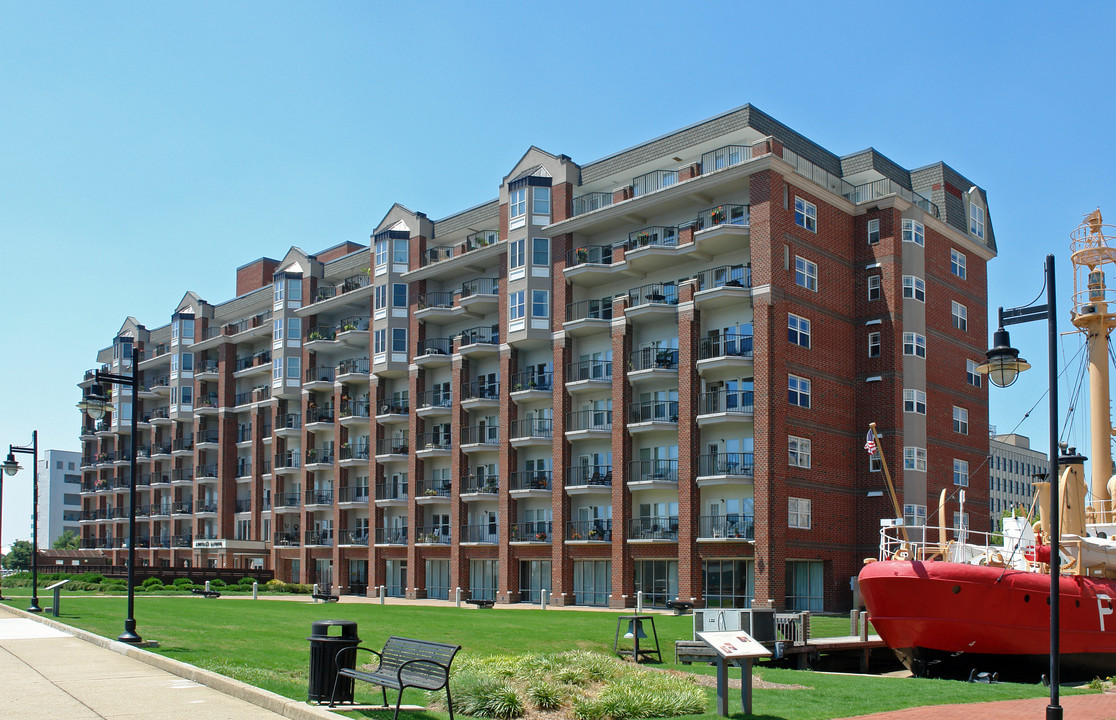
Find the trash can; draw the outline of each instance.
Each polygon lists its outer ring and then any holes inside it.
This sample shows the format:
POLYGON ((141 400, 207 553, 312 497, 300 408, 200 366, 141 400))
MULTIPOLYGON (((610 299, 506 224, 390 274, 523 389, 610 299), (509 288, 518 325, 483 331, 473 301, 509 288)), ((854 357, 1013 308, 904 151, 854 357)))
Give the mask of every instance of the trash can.
MULTIPOLYGON (((337 653, 346 648, 356 648, 361 640, 357 635, 357 623, 353 621, 333 620, 312 622, 311 636, 307 638, 310 644, 308 702, 329 703, 339 668, 352 669, 355 665, 355 652, 344 654, 341 659, 342 663, 340 667, 335 663, 337 653), (338 628, 339 634, 330 635, 330 628, 338 628)), ((352 702, 354 697, 353 679, 345 677, 338 683, 336 700, 340 702, 352 702)))

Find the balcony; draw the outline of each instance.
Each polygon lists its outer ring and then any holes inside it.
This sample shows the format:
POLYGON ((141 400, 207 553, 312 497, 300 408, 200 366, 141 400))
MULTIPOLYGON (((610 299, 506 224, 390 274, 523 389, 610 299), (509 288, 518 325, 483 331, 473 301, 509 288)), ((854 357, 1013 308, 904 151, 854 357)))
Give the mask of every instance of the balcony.
POLYGON ((234 363, 234 377, 245 377, 257 374, 270 374, 272 369, 271 365, 272 361, 271 350, 263 350, 250 355, 237 357, 234 363))
POLYGON ((643 274, 668 267, 678 262, 679 228, 672 226, 650 226, 629 233, 625 248, 624 260, 628 269, 643 274))
POLYGON ((422 367, 431 367, 449 364, 452 351, 453 343, 452 338, 429 338, 418 343, 416 349, 416 355, 411 361, 416 365, 422 367))
POLYGON ((750 230, 750 206, 745 204, 725 204, 701 211, 691 226, 694 232, 693 239, 694 247, 702 254, 712 256, 747 247, 750 230))
POLYGON ((406 462, 408 459, 409 445, 407 437, 405 436, 396 436, 377 440, 375 460, 379 463, 398 462, 406 462))
POLYGON ((333 528, 322 528, 320 529, 304 531, 303 539, 305 546, 332 547, 334 541, 333 528))
POLYGON ((424 458, 439 457, 449 457, 451 449, 451 442, 448 431, 442 432, 429 432, 419 435, 415 452, 416 456, 424 458))
POLYGON ((175 438, 172 443, 172 454, 190 454, 194 449, 194 438, 192 437, 175 438))
POLYGON ((209 359, 204 360, 196 360, 196 364, 194 373, 195 379, 202 380, 216 380, 219 372, 219 364, 217 360, 209 359))
POLYGON ((273 497, 273 505, 275 509, 297 510, 301 504, 301 492, 276 493, 273 497))
POLYGON ((462 499, 467 501, 472 500, 490 499, 499 493, 500 483, 498 475, 478 475, 475 471, 471 471, 462 486, 461 493, 462 499))
POLYGON ((169 406, 161 406, 153 409, 152 412, 150 422, 156 425, 164 424, 169 426, 172 422, 169 415, 169 406))
POLYGON ((611 491, 613 469, 611 465, 580 465, 567 468, 565 488, 569 495, 592 493, 610 493, 611 491))
POLYGON ((481 424, 462 428, 461 436, 461 450, 466 453, 489 450, 494 452, 499 446, 499 427, 481 424))
POLYGON ((416 486, 416 491, 415 500, 417 504, 428 504, 436 502, 443 502, 451 497, 452 490, 449 480, 443 479, 436 480, 419 480, 416 486))
POLYGON ((377 422, 382 424, 408 422, 409 402, 407 398, 403 398, 385 402, 380 406, 379 411, 376 417, 377 422))
POLYGON ((459 336, 460 342, 458 352, 463 356, 476 356, 493 355, 497 352, 499 341, 498 326, 478 326, 461 331, 459 336))
POLYGON ((462 308, 454 305, 455 292, 450 291, 435 291, 418 294, 417 299, 417 307, 414 313, 415 318, 420 322, 437 321, 444 322, 460 315, 464 312, 462 308))
POLYGON ((593 287, 605 282, 612 277, 613 245, 590 245, 576 248, 567 252, 566 260, 565 277, 573 284, 585 287, 593 287))
POLYGON ((454 257, 455 246, 430 246, 422 253, 419 264, 423 267, 450 259, 454 257))
POLYGON ((210 449, 219 444, 219 433, 215 430, 200 430, 195 437, 195 441, 197 449, 210 449))
POLYGON ((698 346, 698 358, 696 364, 699 375, 712 370, 743 370, 751 367, 753 363, 753 336, 737 333, 718 333, 700 338, 698 346))
POLYGON ((754 521, 752 515, 729 514, 727 515, 700 516, 698 520, 698 533, 697 537, 698 541, 716 540, 739 541, 754 541, 754 521))
POLYGON ((273 544, 277 547, 299 547, 300 543, 300 538, 299 533, 291 531, 275 532, 273 535, 273 544))
POLYGON ((463 526, 460 540, 462 544, 494 544, 498 542, 498 535, 496 523, 483 523, 485 524, 467 525, 463 526))
POLYGON ((425 417, 449 414, 452 406, 452 398, 450 390, 436 389, 438 390, 429 390, 423 393, 418 400, 417 404, 416 413, 419 417, 425 417))
POLYGON ((306 450, 305 455, 306 468, 309 470, 326 470, 332 468, 334 461, 334 454, 331 447, 325 448, 310 448, 306 450))
MULTIPOLYGON (((193 405, 195 413, 198 417, 217 416, 220 404, 216 391, 195 396, 193 405)), ((151 421, 154 422, 158 419, 158 412, 152 413, 151 421)))
POLYGON ((313 390, 332 391, 336 376, 336 366, 325 366, 321 367, 311 367, 306 369, 304 375, 304 389, 309 390, 313 390))
POLYGON ((918 193, 904 187, 890 179, 886 178, 854 187, 841 194, 855 204, 860 204, 873 201, 887 196, 896 195, 919 207, 926 213, 935 217, 940 217, 939 208, 935 204, 918 193))
POLYGON ((633 541, 660 541, 677 542, 678 536, 678 516, 660 516, 658 517, 645 517, 633 518, 629 521, 628 540, 633 541))
POLYGON ((545 497, 550 495, 552 490, 552 470, 531 470, 529 471, 515 471, 510 474, 509 481, 509 492, 515 497, 545 497))
POLYGON ((384 483, 377 483, 375 489, 375 503, 379 506, 406 505, 408 497, 408 487, 406 482, 386 482, 384 483))
POLYGON ((306 413, 306 430, 332 430, 332 425, 335 419, 335 414, 332 406, 328 406, 321 408, 314 407, 312 402, 306 413), (322 425, 319 427, 310 427, 314 425, 322 425))
POLYGON ((408 527, 397 527, 395 528, 376 528, 375 533, 375 545, 407 545, 408 541, 408 527))
POLYGON ((749 302, 751 297, 752 275, 750 264, 722 265, 699 272, 693 276, 697 283, 694 298, 697 309, 711 309, 720 307, 737 306, 749 302))
POLYGON ((237 430, 236 439, 236 444, 246 443, 252 441, 252 429, 250 424, 243 424, 238 426, 237 430))
POLYGON ((569 439, 588 438, 604 438, 611 437, 612 425, 612 410, 586 410, 574 411, 567 413, 567 419, 565 435, 569 439))
POLYGON ((192 483, 194 478, 192 467, 177 468, 173 471, 171 479, 172 484, 192 483))
POLYGON ((566 540, 570 542, 582 542, 586 543, 601 542, 611 542, 612 536, 612 519, 598 519, 596 520, 583 520, 567 522, 566 540))
POLYGON ((449 529, 443 526, 421 526, 416 528, 415 541, 416 544, 438 545, 446 545, 450 544, 451 540, 449 529))
POLYGON ((611 360, 585 360, 571 363, 567 365, 566 382, 566 389, 571 395, 604 390, 611 387, 613 367, 611 360))
POLYGON ((356 444, 346 443, 341 446, 338 456, 342 467, 358 467, 366 464, 370 458, 370 448, 367 437, 363 437, 356 444))
POLYGON ((752 422, 754 409, 754 394, 752 390, 742 391, 728 391, 722 389, 701 393, 698 397, 696 421, 700 427, 723 423, 752 422))
POLYGON ((171 508, 171 515, 190 515, 193 511, 193 503, 189 500, 182 501, 177 501, 172 503, 171 508))
POLYGON ((366 316, 351 316, 340 319, 337 323, 336 340, 343 344, 360 349, 368 347, 368 341, 370 318, 366 316))
POLYGON ((678 427, 678 401, 657 400, 651 401, 634 402, 629 404, 628 421, 628 431, 632 434, 651 431, 664 430, 677 433, 678 427))
POLYGON ((367 547, 369 540, 369 534, 367 528, 344 529, 337 531, 337 541, 339 546, 352 546, 367 547))
POLYGON ((459 292, 458 305, 468 313, 482 317, 498 310, 499 278, 491 277, 481 277, 465 281, 462 285, 459 292))
POLYGON ((349 485, 341 487, 337 491, 337 501, 339 505, 367 505, 370 499, 369 486, 362 484, 360 485, 349 485))
POLYGON ((286 474, 297 474, 301 465, 301 458, 298 450, 295 450, 284 453, 275 454, 274 465, 274 473, 279 475, 286 474))
POLYGON ((543 543, 550 544, 552 537, 552 522, 548 521, 537 521, 533 522, 518 522, 511 525, 511 542, 523 544, 530 543, 543 543))
POLYGON ((637 460, 631 462, 629 466, 628 487, 636 486, 640 489, 645 489, 657 487, 676 487, 678 482, 678 460, 637 460))
POLYGON ((548 417, 527 417, 512 423, 510 430, 510 442, 513 447, 538 446, 550 446, 552 442, 552 419, 548 417))
POLYGON ((206 499, 204 500, 197 500, 195 503, 195 512, 199 514, 216 514, 218 511, 217 503, 215 499, 206 499))
POLYGON ((261 385, 253 388, 248 391, 235 394, 234 399, 234 406, 241 407, 271 399, 271 391, 270 387, 261 385))
POLYGON ((332 507, 333 503, 334 493, 332 487, 325 487, 317 489, 307 489, 303 497, 303 501, 305 506, 308 510, 313 508, 322 507, 332 507))
POLYGON ((218 469, 216 463, 209 463, 196 466, 195 477, 199 479, 205 478, 210 479, 216 479, 218 476, 218 469))
POLYGON ((629 381, 633 383, 644 380, 657 379, 676 379, 678 372, 678 350, 673 348, 654 346, 649 346, 633 351, 629 356, 629 381))
POLYGON ((338 346, 340 344, 337 340, 337 327, 328 325, 318 325, 307 333, 304 345, 304 348, 313 352, 318 352, 325 351, 338 346))
POLYGON ((677 286, 672 283, 652 283, 632 288, 628 292, 628 307, 624 315, 632 320, 644 318, 661 322, 674 322, 678 301, 677 286))
POLYGON ((498 382, 483 380, 475 380, 468 383, 463 390, 462 399, 462 408, 472 410, 498 407, 500 391, 498 382))
POLYGON ((278 437, 293 438, 299 437, 301 433, 302 423, 301 413, 286 413, 278 416, 273 434, 278 437))
POLYGON ((569 303, 566 307, 566 314, 563 328, 566 333, 572 336, 584 336, 596 333, 608 333, 613 315, 613 303, 611 297, 597 299, 590 299, 569 303))
POLYGON ((591 192, 573 198, 573 206, 572 210, 573 216, 580 215, 598 210, 613 204, 613 193, 607 192, 591 192))
POLYGON ((178 535, 171 536, 171 548, 192 548, 193 534, 180 534, 178 535))
POLYGON ((548 370, 540 372, 534 370, 512 374, 510 382, 510 398, 517 403, 529 402, 535 400, 550 400, 553 396, 553 373, 548 370))
POLYGON ((252 503, 251 499, 245 498, 243 499, 237 499, 235 505, 235 513, 249 513, 252 509, 252 503))
POLYGON ((342 400, 339 410, 340 423, 345 426, 359 425, 364 423, 366 426, 370 416, 370 403, 366 400, 342 400))
POLYGON ((754 453, 720 453, 704 454, 699 456, 698 471, 696 482, 699 487, 722 485, 737 484, 751 480, 754 475, 754 453))

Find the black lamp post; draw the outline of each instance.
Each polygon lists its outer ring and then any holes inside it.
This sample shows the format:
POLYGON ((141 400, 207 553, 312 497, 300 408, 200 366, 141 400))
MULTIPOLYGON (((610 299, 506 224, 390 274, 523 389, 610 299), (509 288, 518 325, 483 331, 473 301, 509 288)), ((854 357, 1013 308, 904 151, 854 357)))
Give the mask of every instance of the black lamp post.
POLYGON ((124 624, 125 632, 118 637, 120 641, 134 644, 141 643, 142 639, 136 631, 136 622, 134 617, 135 561, 137 497, 137 439, 138 429, 137 408, 139 349, 133 343, 131 357, 131 375, 123 375, 96 371, 93 384, 88 395, 78 404, 78 408, 88 414, 92 419, 97 420, 104 416, 108 408, 108 400, 103 396, 100 382, 131 388, 129 511, 129 531, 127 577, 127 616, 124 624))
POLYGON ((37 532, 38 510, 38 465, 37 442, 37 431, 33 431, 31 446, 18 446, 10 445, 7 459, 2 463, 3 471, 10 476, 15 474, 21 467, 15 459, 14 453, 32 454, 33 458, 33 504, 32 527, 32 555, 31 559, 32 575, 32 597, 29 612, 38 613, 42 612, 37 595, 37 557, 38 551, 37 532))
MULTIPOLYGON (((0 558, 2 558, 2 508, 2 501, 3 479, 4 473, 0 470, 0 558)), ((0 601, 6 600, 5 599, 2 594, 2 590, 0 590, 0 601)))
POLYGON ((1059 511, 1057 357, 1056 350, 1057 330, 1055 300, 1055 264, 1053 255, 1047 255, 1045 263, 1046 304, 1006 309, 999 307, 999 326, 994 335, 994 347, 985 352, 988 360, 977 369, 987 375, 990 382, 998 387, 1007 387, 1014 383, 1019 373, 1030 368, 1029 364, 1019 357, 1019 351, 1011 347, 1009 335, 1003 326, 1047 319, 1049 403, 1050 522, 1051 537, 1050 554, 1051 571, 1050 586, 1050 703, 1046 709, 1046 720, 1060 720, 1063 715, 1059 700, 1059 636, 1060 526, 1059 511))

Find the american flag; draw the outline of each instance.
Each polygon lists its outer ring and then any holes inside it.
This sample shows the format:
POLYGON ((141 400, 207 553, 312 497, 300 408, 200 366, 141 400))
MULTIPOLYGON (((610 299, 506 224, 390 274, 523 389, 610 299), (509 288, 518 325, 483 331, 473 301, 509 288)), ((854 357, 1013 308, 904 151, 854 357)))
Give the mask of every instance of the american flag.
POLYGON ((864 447, 867 451, 870 456, 875 455, 876 451, 876 444, 871 429, 869 429, 864 447))

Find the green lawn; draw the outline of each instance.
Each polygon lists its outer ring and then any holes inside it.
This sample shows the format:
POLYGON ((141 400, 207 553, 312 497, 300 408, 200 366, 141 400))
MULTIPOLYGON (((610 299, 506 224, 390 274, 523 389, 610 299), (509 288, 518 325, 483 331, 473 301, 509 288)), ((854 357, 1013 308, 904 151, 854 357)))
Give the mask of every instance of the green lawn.
MULTIPOLYGON (((575 648, 611 653, 618 613, 495 608, 486 610, 368 604, 312 604, 304 596, 286 601, 223 598, 215 601, 194 597, 137 596, 136 608, 138 630, 144 638, 160 642, 157 652, 299 700, 306 699, 309 627, 314 620, 340 619, 357 621, 362 644, 378 648, 390 634, 461 644, 465 653, 495 654, 499 653, 558 652, 575 648)), ((820 720, 921 705, 1045 696, 1042 686, 1003 684, 993 686, 944 681, 843 676, 761 667, 758 672, 766 681, 807 686, 806 690, 756 690, 753 702, 758 717, 774 720, 820 720)), ((61 621, 112 638, 121 633, 125 598, 74 594, 63 596, 61 621)), ((673 641, 691 637, 692 618, 661 615, 655 618, 666 667, 701 674, 713 674, 712 666, 673 666, 673 641)), ((848 634, 847 617, 814 618, 814 629, 832 635, 848 634)), ((5 589, 8 605, 25 609, 28 594, 24 588, 5 589)), ((418 720, 444 720, 446 715, 434 712, 417 714, 418 720)), ((708 690, 710 713, 699 717, 714 720, 714 690, 708 690)), ((368 688, 357 688, 359 697, 372 698, 368 688)), ((416 693, 410 700, 423 705, 426 699, 416 693)), ((50 597, 40 597, 42 606, 50 605, 50 597)))

